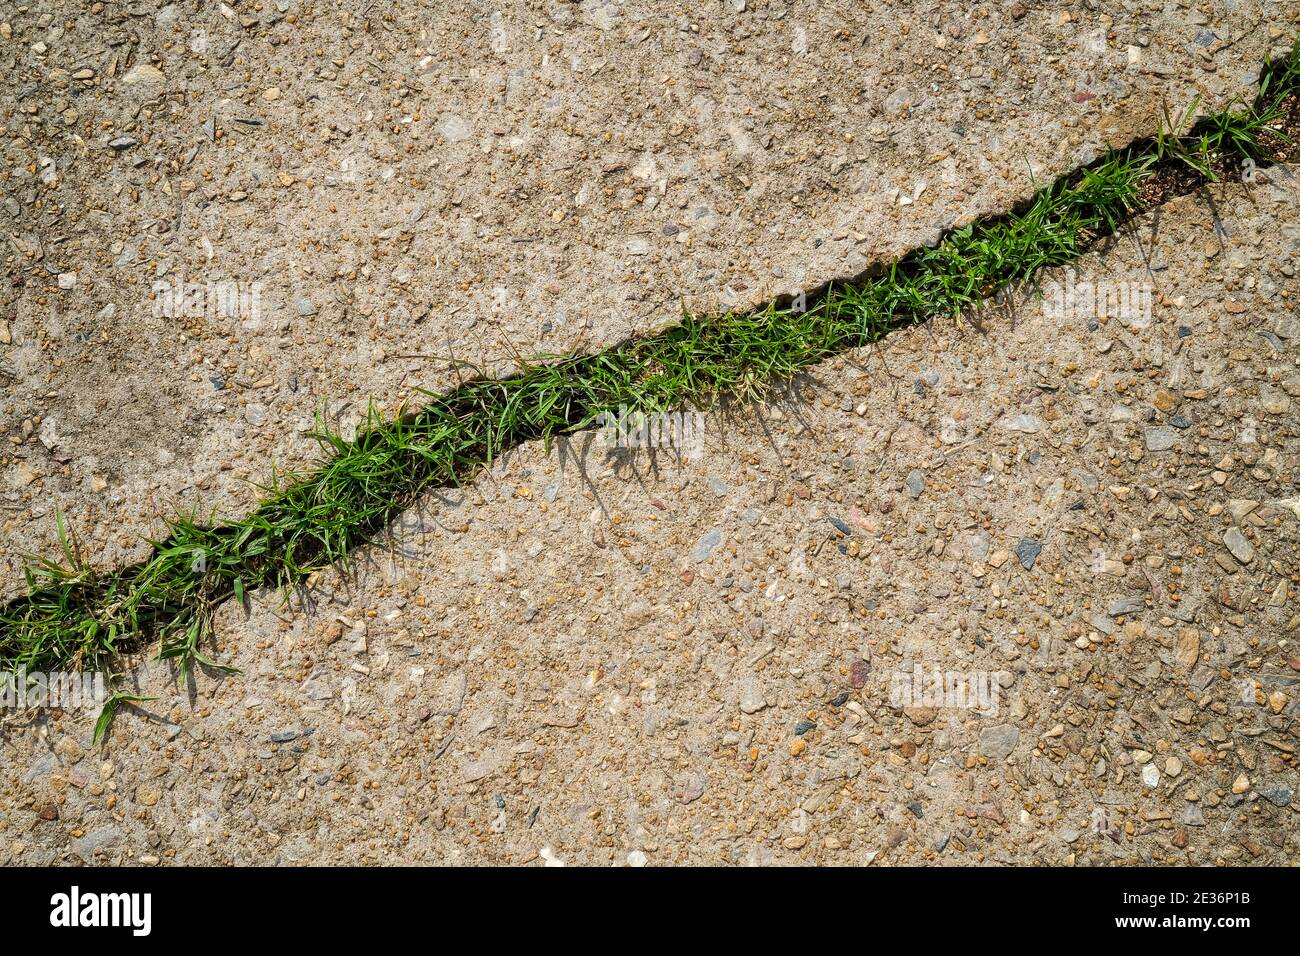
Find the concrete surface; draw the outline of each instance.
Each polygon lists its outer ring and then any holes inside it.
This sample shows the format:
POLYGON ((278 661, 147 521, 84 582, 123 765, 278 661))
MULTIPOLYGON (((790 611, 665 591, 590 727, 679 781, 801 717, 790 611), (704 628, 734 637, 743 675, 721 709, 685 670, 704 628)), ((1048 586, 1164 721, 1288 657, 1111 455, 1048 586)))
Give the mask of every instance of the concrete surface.
POLYGON ((458 495, 431 496, 353 576, 321 575, 307 603, 258 593, 249 612, 225 606, 214 656, 244 671, 231 679, 201 673, 189 687, 142 668, 143 713, 123 711, 104 751, 88 746, 94 713, 11 715, 0 748, 0 862, 661 864, 688 863, 1294 863, 1300 856, 1296 715, 1300 670, 1300 481, 1297 172, 1275 169, 1248 194, 1239 184, 1169 204, 1057 283, 1127 283, 1152 290, 1150 317, 1100 318, 1088 309, 1048 315, 1036 300, 978 317, 982 328, 939 322, 820 366, 786 402, 708 420, 702 457, 605 455, 587 436, 549 453, 528 444, 458 495), (994 681, 982 712, 949 700, 890 697, 914 666, 994 681))

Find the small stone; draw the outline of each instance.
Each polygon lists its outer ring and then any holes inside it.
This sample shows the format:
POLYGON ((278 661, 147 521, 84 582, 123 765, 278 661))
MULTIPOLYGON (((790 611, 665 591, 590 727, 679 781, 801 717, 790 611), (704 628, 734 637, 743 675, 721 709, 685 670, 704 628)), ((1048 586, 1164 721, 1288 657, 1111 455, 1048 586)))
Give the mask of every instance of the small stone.
POLYGON ((1026 537, 1019 540, 1013 550, 1025 570, 1032 570, 1037 559, 1042 549, 1042 545, 1034 539, 1026 537))
POLYGON ((1261 391, 1261 404, 1265 412, 1276 415, 1286 414, 1290 408, 1290 400, 1286 394, 1271 388, 1263 387, 1261 391))
POLYGON ((56 762, 54 756, 47 753, 36 759, 22 777, 24 783, 29 784, 50 775, 56 767, 56 762))
POLYGON ((1037 433, 1044 427, 1042 420, 1032 415, 1020 414, 1004 420, 1002 424, 1007 429, 1029 434, 1037 433))
POLYGON ((1171 391, 1165 388, 1161 388, 1156 390, 1151 403, 1161 412, 1169 412, 1178 405, 1178 397, 1171 391))
POLYGON ((1239 523, 1258 507, 1259 501, 1251 499, 1230 499, 1229 504, 1229 513, 1233 520, 1239 523))
POLYGON ((1182 763, 1176 756, 1171 756, 1166 759, 1164 771, 1167 776, 1176 777, 1181 774, 1183 767, 1182 763))
POLYGON ((795 724, 794 732, 797 736, 801 736, 817 727, 816 723, 810 720, 804 719, 795 724))
POLYGON ((640 850, 634 850, 628 854, 626 860, 629 866, 637 868, 645 867, 648 862, 647 854, 640 850))
POLYGON ((914 469, 908 473, 905 483, 907 492, 912 499, 918 499, 924 491, 926 486, 923 473, 914 469))
POLYGON ((991 760, 1004 760, 1012 753, 1019 741, 1019 731, 1015 726, 1003 724, 987 728, 979 734, 979 750, 981 754, 991 760))
POLYGON ((1147 451, 1156 452, 1166 451, 1174 447, 1178 439, 1178 430, 1168 426, 1147 427, 1144 432, 1147 451))
POLYGON ((1223 542, 1235 559, 1242 564, 1248 564, 1253 560, 1255 552, 1253 545, 1236 526, 1230 528, 1223 534, 1223 542))
POLYGON ((1142 769, 1141 774, 1144 785, 1152 789, 1158 786, 1160 782, 1160 774, 1158 769, 1153 763, 1147 763, 1142 769))
POLYGON ((938 713, 937 709, 932 707, 905 707, 903 710, 904 715, 914 724, 918 726, 925 726, 932 722, 937 717, 938 713))
POLYGON ((940 440, 942 444, 949 445, 960 444, 965 438, 965 434, 960 425, 951 416, 945 416, 940 419, 940 440))
POLYGON ((1179 637, 1175 649, 1175 660, 1178 666, 1184 670, 1190 671, 1196 664, 1199 656, 1200 642, 1199 630, 1193 628, 1185 628, 1179 631, 1179 637))
POLYGON ((1245 773, 1241 773, 1233 782, 1231 789, 1234 794, 1240 794, 1244 793, 1250 789, 1250 782, 1248 777, 1245 773))
POLYGON ((1146 605, 1145 595, 1137 594, 1120 598, 1112 602, 1108 608, 1108 613, 1112 618, 1136 613, 1145 609, 1146 605))
POLYGON ((122 79, 123 84, 127 86, 144 86, 165 84, 166 76, 158 68, 146 63, 138 63, 125 73, 122 79))
POLYGON ((1277 784, 1261 785, 1256 789, 1260 796, 1277 806, 1284 807, 1290 804, 1293 794, 1291 789, 1277 784))
POLYGON ((767 702, 764 697, 758 677, 752 673, 745 676, 742 681, 742 687, 739 708, 744 714, 753 714, 768 706, 767 702))
POLYGON ((718 529, 712 529, 701 537, 694 550, 693 557, 696 562, 702 562, 708 559, 714 550, 722 543, 722 532, 718 529))

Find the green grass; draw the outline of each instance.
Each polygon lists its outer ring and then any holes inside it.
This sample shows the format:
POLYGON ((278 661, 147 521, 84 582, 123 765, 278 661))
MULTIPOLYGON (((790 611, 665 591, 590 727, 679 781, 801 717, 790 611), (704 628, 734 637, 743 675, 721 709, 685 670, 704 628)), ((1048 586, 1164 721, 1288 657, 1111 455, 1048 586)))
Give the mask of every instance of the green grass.
POLYGON ((680 323, 654 336, 635 339, 590 356, 540 356, 506 379, 475 379, 446 394, 426 393, 423 407, 388 419, 372 406, 356 437, 348 440, 320 421, 315 432, 324 454, 314 472, 273 474, 259 508, 240 520, 212 525, 192 515, 175 518, 147 561, 128 567, 98 569, 87 564, 61 516, 57 523, 62 560, 35 559, 26 569, 27 594, 0 608, 0 667, 35 671, 104 666, 116 656, 157 639, 160 657, 187 669, 197 663, 220 666, 203 655, 216 606, 259 588, 292 588, 314 572, 341 564, 430 488, 459 485, 507 449, 526 440, 550 440, 592 427, 600 414, 624 406, 648 412, 757 400, 822 359, 875 342, 893 329, 936 318, 952 318, 1004 290, 1031 282, 1040 269, 1072 263, 1099 237, 1114 232, 1141 207, 1143 186, 1171 164, 1181 164, 1205 181, 1240 158, 1268 160, 1264 141, 1287 96, 1300 85, 1300 58, 1294 50, 1289 59, 1266 69, 1255 105, 1203 119, 1183 136, 1170 131, 1114 154, 1038 192, 1025 207, 1008 216, 971 224, 951 232, 937 245, 905 256, 877 278, 821 291, 802 312, 786 306, 707 317, 684 315, 680 323))
POLYGON ((1300 85, 1300 39, 1287 57, 1269 65, 1261 74, 1259 92, 1253 103, 1226 110, 1195 120, 1201 97, 1196 96, 1186 110, 1175 120, 1166 112, 1165 122, 1155 139, 1154 157, 1159 162, 1174 161, 1207 181, 1218 181, 1227 163, 1248 159, 1258 162, 1268 161, 1272 153, 1270 142, 1290 143, 1290 138, 1276 128, 1284 116, 1288 98, 1300 85))

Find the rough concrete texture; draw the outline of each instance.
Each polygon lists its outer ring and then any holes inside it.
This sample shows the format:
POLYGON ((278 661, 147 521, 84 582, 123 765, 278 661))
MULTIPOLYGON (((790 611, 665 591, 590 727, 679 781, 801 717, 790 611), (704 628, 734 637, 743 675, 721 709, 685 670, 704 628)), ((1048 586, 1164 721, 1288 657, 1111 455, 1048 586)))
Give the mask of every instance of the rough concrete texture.
POLYGON ((1246 0, 1211 3, 889 4, 594 2, 303 5, 295 0, 232 5, 46 3, 7 10, 0 31, 6 285, 0 315, 0 422, 13 443, 3 460, 4 588, 17 589, 19 550, 52 550, 55 507, 63 507, 96 560, 142 558, 141 533, 162 534, 161 518, 179 509, 238 514, 252 506, 273 462, 303 468, 317 452, 303 431, 320 410, 350 428, 372 396, 391 409, 418 387, 444 388, 456 380, 448 355, 498 370, 515 354, 596 348, 675 319, 681 302, 698 309, 746 305, 885 262, 971 217, 998 212, 1106 148, 1155 131, 1165 103, 1176 113, 1198 95, 1205 110, 1251 92, 1265 54, 1295 33, 1296 4, 1246 0), (200 285, 179 316, 159 316, 155 283, 200 285), (259 302, 222 315, 220 282, 259 302))
POLYGON ((93 713, 10 721, 0 766, 0 858, 3 862, 672 864, 677 863, 1294 863, 1300 856, 1297 702, 1300 693, 1300 481, 1297 170, 1277 169, 1248 195, 1240 185, 1172 203, 1058 281, 1154 284, 1151 317, 1098 318, 1094 311, 1048 316, 1035 300, 971 324, 936 323, 820 366, 789 401, 706 421, 706 452, 694 460, 607 457, 588 435, 551 453, 526 445, 461 494, 429 498, 353 576, 321 575, 307 607, 256 594, 249 612, 226 606, 214 655, 245 673, 226 679, 200 674, 188 688, 149 672, 138 687, 156 700, 121 715, 103 752, 88 747, 93 713), (890 695, 898 674, 914 667, 991 678, 983 709, 890 695))

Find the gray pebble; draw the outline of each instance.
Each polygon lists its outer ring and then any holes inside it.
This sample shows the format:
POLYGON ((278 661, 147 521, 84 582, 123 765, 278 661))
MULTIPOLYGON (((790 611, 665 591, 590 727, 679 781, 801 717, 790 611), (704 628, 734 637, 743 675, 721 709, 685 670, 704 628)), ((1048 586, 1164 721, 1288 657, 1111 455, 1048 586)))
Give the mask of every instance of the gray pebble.
POLYGON ((1136 594, 1120 598, 1112 602, 1108 608, 1108 614, 1112 617, 1136 613, 1145 609, 1145 594, 1136 594))
POLYGON ((1037 559, 1042 549, 1041 543, 1034 539, 1026 537, 1019 540, 1014 547, 1014 552, 1025 570, 1032 570, 1037 559))
POLYGON ((923 473, 914 469, 907 475, 905 483, 907 492, 913 499, 918 499, 924 491, 926 486, 923 473))
POLYGON ((1177 442, 1178 436, 1177 430, 1168 426, 1156 426, 1146 428, 1144 434, 1147 451, 1156 452, 1166 451, 1174 447, 1177 442))
POLYGON ((694 550, 693 555, 695 561, 702 562, 708 559, 712 553, 722 543, 722 532, 718 529, 712 529, 702 536, 694 550))
POLYGON ((1239 529, 1235 526, 1230 528, 1223 534, 1223 542, 1235 559, 1244 565, 1253 560, 1255 553, 1254 547, 1239 529))
POLYGON ((981 731, 979 738, 979 750, 982 755, 990 759, 999 761, 1004 760, 1012 753, 1019 741, 1020 732, 1018 728, 1008 724, 1003 724, 987 728, 981 731))
POLYGON ((1281 785, 1276 784, 1260 785, 1256 788, 1259 795, 1279 807, 1285 807, 1290 804, 1293 794, 1292 790, 1281 785))

